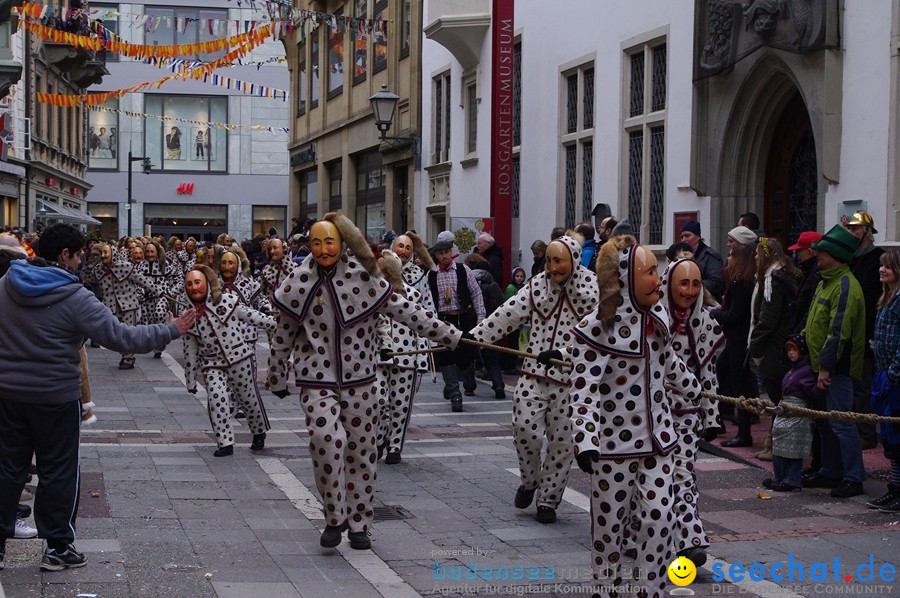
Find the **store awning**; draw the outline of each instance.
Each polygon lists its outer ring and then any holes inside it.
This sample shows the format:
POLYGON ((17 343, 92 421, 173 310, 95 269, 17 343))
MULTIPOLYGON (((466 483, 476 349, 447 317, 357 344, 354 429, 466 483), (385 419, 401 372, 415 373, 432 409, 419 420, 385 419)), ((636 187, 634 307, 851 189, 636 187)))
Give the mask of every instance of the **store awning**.
POLYGON ((98 225, 102 224, 100 221, 86 214, 61 205, 36 199, 36 207, 38 211, 43 207, 48 212, 41 217, 48 219, 52 219, 81 224, 90 225, 98 225))

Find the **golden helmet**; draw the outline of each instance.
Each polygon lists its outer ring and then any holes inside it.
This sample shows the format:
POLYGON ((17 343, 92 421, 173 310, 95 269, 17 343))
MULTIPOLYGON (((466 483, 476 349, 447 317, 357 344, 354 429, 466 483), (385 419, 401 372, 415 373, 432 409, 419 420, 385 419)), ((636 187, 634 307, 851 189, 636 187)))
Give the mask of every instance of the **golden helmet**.
POLYGON ((866 210, 859 210, 854 212, 847 222, 846 226, 866 226, 872 229, 873 234, 877 234, 877 231, 874 226, 874 219, 866 210))

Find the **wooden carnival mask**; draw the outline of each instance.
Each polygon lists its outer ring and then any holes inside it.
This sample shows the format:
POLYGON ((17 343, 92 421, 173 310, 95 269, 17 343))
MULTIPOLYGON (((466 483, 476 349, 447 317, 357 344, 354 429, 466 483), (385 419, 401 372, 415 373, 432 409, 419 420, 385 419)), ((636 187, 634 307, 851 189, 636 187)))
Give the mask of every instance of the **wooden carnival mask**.
POLYGON ((337 263, 340 257, 342 239, 338 228, 332 223, 328 221, 318 221, 312 225, 310 232, 310 247, 312 255, 319 265, 324 268, 331 268, 337 263))

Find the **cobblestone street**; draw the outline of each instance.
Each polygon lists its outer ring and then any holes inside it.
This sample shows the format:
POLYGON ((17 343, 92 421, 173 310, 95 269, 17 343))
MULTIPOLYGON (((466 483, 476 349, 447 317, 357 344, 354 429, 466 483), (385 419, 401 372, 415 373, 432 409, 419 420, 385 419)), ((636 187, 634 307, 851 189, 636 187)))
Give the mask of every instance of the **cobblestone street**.
MULTIPOLYGON (((88 350, 98 423, 83 430, 81 498, 77 547, 89 556, 87 567, 55 573, 40 572, 41 540, 10 540, 0 581, 6 596, 96 596, 102 598, 141 596, 287 597, 461 595, 566 595, 590 591, 590 530, 588 477, 574 467, 557 523, 543 526, 534 520, 534 507, 519 511, 512 504, 518 481, 510 424, 511 400, 495 400, 488 384, 481 381, 475 397, 466 397, 464 413, 453 413, 429 375, 420 389, 401 464, 379 466, 372 551, 353 551, 345 541, 337 550, 319 548, 319 535, 324 526, 296 392, 284 401, 263 393, 273 427, 264 452, 249 452, 250 434, 239 422, 235 456, 216 459, 203 397, 186 393, 180 363, 180 342, 174 342, 161 360, 139 355, 134 371, 117 370, 118 355, 103 349, 88 350)), ((864 495, 850 500, 832 500, 824 489, 795 493, 762 493, 761 481, 767 474, 754 463, 716 449, 722 456, 703 453, 697 465, 704 523, 712 541, 711 558, 690 588, 698 595, 810 596, 833 592, 896 594, 893 582, 858 583, 857 566, 872 557, 876 576, 882 563, 892 563, 900 547, 896 516, 866 509, 864 495), (715 565, 786 562, 790 553, 807 567, 803 582, 744 581, 737 585, 713 583, 715 565), (812 582, 811 563, 833 564, 836 556, 841 560, 840 581, 812 582)), ((865 455, 871 474, 884 473, 879 450, 865 455)), ((881 495, 884 482, 871 477, 865 486, 869 495, 881 495)), ((507 377, 509 398, 514 380, 507 377)))

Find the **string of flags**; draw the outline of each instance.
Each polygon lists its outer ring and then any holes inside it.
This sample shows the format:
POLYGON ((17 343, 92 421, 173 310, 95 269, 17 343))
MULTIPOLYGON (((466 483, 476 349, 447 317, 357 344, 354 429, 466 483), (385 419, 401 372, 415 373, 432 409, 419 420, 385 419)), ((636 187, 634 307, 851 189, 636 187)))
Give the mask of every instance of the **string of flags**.
MULTIPOLYGON (((128 24, 131 28, 142 28, 146 32, 155 32, 164 24, 167 29, 173 28, 177 32, 183 32, 192 24, 196 23, 201 30, 208 31, 209 35, 225 35, 230 24, 234 23, 234 30, 238 32, 247 32, 262 23, 275 23, 279 25, 279 34, 292 36, 295 28, 310 22, 315 30, 321 23, 341 32, 352 31, 360 36, 372 34, 378 30, 387 36, 391 20, 362 18, 296 8, 287 3, 269 0, 265 2, 265 15, 258 20, 244 19, 183 17, 141 14, 131 15, 128 24)), ((125 13, 109 9, 84 9, 61 8, 38 2, 29 2, 15 9, 22 15, 46 22, 55 18, 66 22, 70 17, 84 13, 89 15, 96 23, 106 19, 125 17, 125 13)), ((257 11, 256 2, 243 0, 252 9, 257 11)), ((96 25, 92 24, 90 28, 95 29, 96 25)), ((238 7, 242 6, 238 0, 238 7)))
POLYGON ((102 112, 116 113, 137 119, 149 119, 167 122, 179 122, 212 128, 223 129, 228 131, 232 131, 241 129, 264 130, 276 135, 280 133, 289 133, 289 127, 275 127, 263 125, 236 124, 205 121, 146 113, 130 111, 102 106, 89 106, 88 108, 93 111, 102 112))
MULTIPOLYGON (((287 100, 288 92, 284 90, 244 81, 221 75, 207 73, 207 76, 203 77, 203 82, 228 89, 238 90, 248 94, 260 97, 287 100)), ((202 61, 189 61, 182 59, 163 59, 149 58, 144 60, 145 63, 155 64, 161 68, 166 68, 176 74, 183 73, 200 67, 206 63, 202 61)))
POLYGON ((201 42, 171 45, 155 45, 133 44, 111 38, 95 37, 62 31, 30 21, 24 21, 25 27, 42 39, 95 51, 108 51, 118 54, 140 59, 150 56, 163 57, 194 56, 227 51, 230 47, 243 45, 250 41, 258 41, 257 45, 275 32, 275 23, 270 23, 230 37, 201 42))
MULTIPOLYGON (((214 61, 203 63, 189 70, 165 77, 155 82, 143 82, 131 87, 104 92, 76 95, 41 93, 36 94, 37 101, 59 107, 76 107, 79 103, 89 106, 93 106, 105 103, 111 99, 120 97, 126 94, 153 87, 159 88, 166 82, 176 79, 186 80, 190 78, 197 80, 207 80, 217 68, 230 64, 239 57, 247 55, 255 47, 264 42, 262 37, 253 37, 241 46, 214 61)), ((259 90, 257 85, 244 82, 239 91, 253 95, 259 95, 259 90)))

